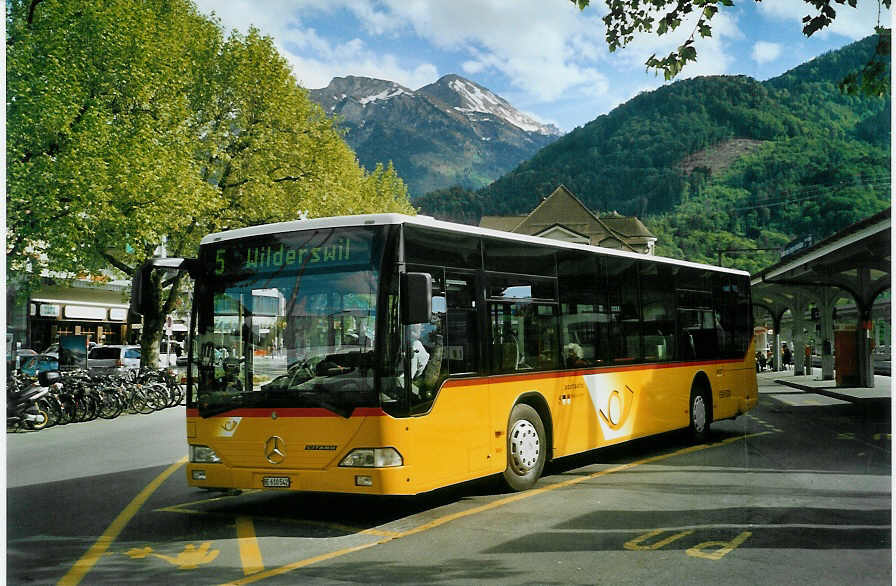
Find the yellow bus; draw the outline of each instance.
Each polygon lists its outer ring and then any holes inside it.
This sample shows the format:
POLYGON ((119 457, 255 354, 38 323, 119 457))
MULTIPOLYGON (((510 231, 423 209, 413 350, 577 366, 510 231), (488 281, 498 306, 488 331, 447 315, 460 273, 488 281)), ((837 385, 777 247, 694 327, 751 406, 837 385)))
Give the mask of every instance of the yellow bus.
POLYGON ((532 488, 548 460, 676 429, 689 429, 697 442, 706 440, 711 422, 737 417, 757 403, 749 277, 745 272, 402 215, 382 214, 306 220, 246 228, 209 235, 201 241, 198 261, 185 262, 196 280, 189 347, 187 423, 190 486, 227 489, 278 489, 396 495, 415 494, 490 475, 501 476, 512 491, 532 488))

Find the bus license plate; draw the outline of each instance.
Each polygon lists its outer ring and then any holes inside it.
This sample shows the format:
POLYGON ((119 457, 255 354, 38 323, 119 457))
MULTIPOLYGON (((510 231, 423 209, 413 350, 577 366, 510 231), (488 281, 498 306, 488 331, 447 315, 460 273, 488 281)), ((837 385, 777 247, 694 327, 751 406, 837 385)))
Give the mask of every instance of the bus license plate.
POLYGON ((262 483, 263 487, 268 488, 289 488, 291 484, 291 480, 289 477, 273 476, 267 476, 262 478, 262 483))

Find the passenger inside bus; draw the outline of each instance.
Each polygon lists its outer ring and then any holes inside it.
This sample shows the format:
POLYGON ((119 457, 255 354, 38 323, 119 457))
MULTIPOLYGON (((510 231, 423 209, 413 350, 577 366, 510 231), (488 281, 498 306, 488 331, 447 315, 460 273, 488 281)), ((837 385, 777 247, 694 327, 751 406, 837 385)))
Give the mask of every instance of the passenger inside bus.
POLYGON ((412 341, 411 346, 411 375, 412 379, 418 378, 422 373, 430 359, 430 355, 420 338, 422 334, 423 324, 414 324, 409 327, 409 334, 412 341))
POLYGON ((575 343, 568 343, 565 348, 565 362, 567 367, 573 368, 586 366, 584 359, 583 361, 584 352, 581 346, 575 343))
POLYGON ((408 328, 411 342, 411 355, 410 359, 411 383, 410 403, 412 411, 422 411, 435 396, 440 381, 444 351, 442 337, 437 327, 432 324, 414 324, 408 328))

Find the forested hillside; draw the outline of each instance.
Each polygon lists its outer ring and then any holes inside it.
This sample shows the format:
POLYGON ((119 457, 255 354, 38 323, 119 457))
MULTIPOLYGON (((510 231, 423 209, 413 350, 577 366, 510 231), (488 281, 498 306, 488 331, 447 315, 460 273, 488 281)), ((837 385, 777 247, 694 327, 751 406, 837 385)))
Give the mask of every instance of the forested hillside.
MULTIPOLYGON (((819 239, 890 204, 890 99, 843 95, 836 86, 846 73, 861 66, 875 48, 874 36, 828 54, 763 83, 744 76, 706 77, 680 81, 639 96, 549 145, 509 174, 477 192, 454 189, 431 193, 414 201, 423 213, 474 223, 483 215, 526 213, 562 182, 595 211, 615 210, 640 216, 659 238, 658 254, 715 263, 718 249, 777 247, 798 236, 813 235, 819 239), (752 148, 723 166, 688 168, 684 162, 697 152, 730 145, 732 139, 748 139, 752 148)), ((757 270, 778 258, 774 252, 726 255, 725 265, 757 270)))

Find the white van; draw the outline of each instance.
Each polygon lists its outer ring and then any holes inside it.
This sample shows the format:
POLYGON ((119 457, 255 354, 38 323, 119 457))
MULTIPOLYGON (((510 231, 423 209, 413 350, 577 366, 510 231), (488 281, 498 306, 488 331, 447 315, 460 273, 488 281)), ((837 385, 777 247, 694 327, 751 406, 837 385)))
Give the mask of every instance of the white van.
POLYGON ((93 373, 100 374, 109 374, 128 369, 136 369, 140 368, 141 350, 139 345, 103 345, 96 346, 89 351, 87 361, 88 370, 93 373))

